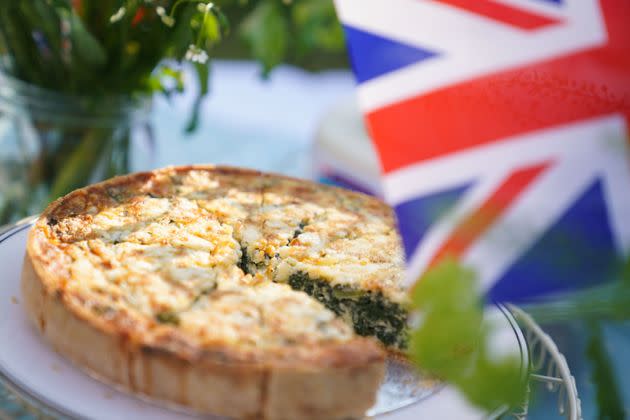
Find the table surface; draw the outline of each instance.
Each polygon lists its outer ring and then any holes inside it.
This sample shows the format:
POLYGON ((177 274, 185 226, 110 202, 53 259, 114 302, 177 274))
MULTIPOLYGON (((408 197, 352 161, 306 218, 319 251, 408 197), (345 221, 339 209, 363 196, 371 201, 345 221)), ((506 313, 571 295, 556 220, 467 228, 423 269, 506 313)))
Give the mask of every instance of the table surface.
POLYGON ((211 81, 211 93, 204 102, 199 127, 195 133, 187 135, 183 132, 185 127, 194 95, 193 90, 173 99, 170 103, 157 97, 152 118, 157 144, 156 154, 150 158, 147 154, 138 154, 137 168, 157 167, 198 163, 218 163, 250 167, 304 177, 309 175, 310 153, 308 153, 318 123, 324 112, 337 101, 352 94, 354 87, 354 81, 350 73, 345 71, 331 71, 315 74, 289 67, 281 67, 274 71, 267 81, 260 80, 258 65, 247 62, 215 62, 213 66, 211 81))
MULTIPOLYGON (((168 102, 159 98, 155 102, 152 118, 157 148, 152 151, 138 144, 133 163, 134 169, 148 169, 171 165, 181 165, 199 163, 217 163, 244 166, 302 177, 311 177, 310 150, 318 123, 326 111, 338 101, 353 93, 354 81, 351 74, 345 71, 332 71, 314 74, 288 67, 280 67, 264 82, 260 79, 258 66, 249 62, 214 62, 210 95, 204 102, 199 130, 187 136, 184 130, 194 94, 189 92, 168 102)), ((579 324, 553 326, 546 328, 566 357, 576 380, 585 419, 596 418, 594 387, 590 381, 590 367, 584 356, 586 339, 579 324)), ((630 348, 630 323, 611 324, 605 328, 606 346, 613 355, 619 385, 630 413, 630 374, 630 360, 625 351, 630 348)), ((557 418, 556 399, 539 392, 530 411, 530 419, 557 418)))

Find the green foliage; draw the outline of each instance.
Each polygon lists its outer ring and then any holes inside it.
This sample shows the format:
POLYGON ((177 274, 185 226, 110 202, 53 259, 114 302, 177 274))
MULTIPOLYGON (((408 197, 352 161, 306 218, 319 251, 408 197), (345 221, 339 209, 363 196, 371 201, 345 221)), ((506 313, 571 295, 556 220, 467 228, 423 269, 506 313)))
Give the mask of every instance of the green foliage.
POLYGON ((316 0, 303 0, 296 3, 292 10, 291 18, 297 33, 297 37, 298 53, 305 54, 313 50, 318 49, 336 52, 344 49, 344 37, 342 28, 338 21, 333 3, 328 1, 316 0))
MULTIPOLYGON (((215 4, 206 1, 192 0, 32 0, 25 1, 5 2, 0 10, 0 70, 26 82, 57 93, 65 94, 59 102, 60 115, 66 113, 77 118, 70 123, 62 116, 53 123, 40 121, 41 113, 37 106, 27 103, 31 125, 45 146, 29 170, 28 189, 39 192, 25 199, 14 212, 22 215, 26 212, 39 211, 45 202, 56 198, 88 182, 97 168, 104 167, 105 177, 129 172, 129 113, 123 109, 145 104, 144 98, 158 91, 168 96, 184 90, 181 62, 192 61, 200 87, 192 112, 190 131, 196 127, 202 99, 208 92, 209 54, 211 49, 227 32, 226 18, 215 4), (58 140, 47 142, 50 137, 58 140)), ((4 216, 7 212, 0 208, 0 215, 4 216)), ((52 95, 42 92, 41 97, 52 95)))
POLYGON ((104 67, 107 63, 107 53, 105 49, 96 37, 90 33, 79 16, 78 16, 74 10, 59 9, 60 20, 68 22, 69 28, 69 38, 72 44, 72 52, 76 61, 86 66, 86 68, 96 71, 104 67))
POLYGON ((229 34, 228 18, 221 9, 229 9, 250 49, 251 55, 261 61, 265 75, 281 62, 292 57, 303 57, 314 51, 342 51, 344 46, 342 29, 336 17, 332 0, 254 0, 250 1, 228 0, 213 2, 201 0, 34 0, 28 2, 10 2, 0 10, 0 53, 7 56, 3 70, 31 83, 60 92, 93 96, 163 93, 168 95, 183 90, 183 84, 178 79, 177 88, 173 90, 171 77, 179 70, 177 62, 190 61, 194 62, 201 93, 196 100, 188 130, 192 130, 197 126, 199 109, 202 99, 208 92, 209 57, 214 47, 229 34), (164 78, 167 66, 173 71, 164 78))
POLYGON ((194 63, 194 68, 199 81, 199 93, 193 104, 192 116, 186 127, 186 132, 189 133, 194 132, 199 125, 200 111, 203 99, 209 93, 209 71, 207 66, 202 63, 194 63))
POLYGON ((603 420, 613 420, 625 418, 625 414, 623 401, 618 389, 618 385, 613 372, 612 362, 605 347, 599 323, 591 323, 590 328, 591 335, 588 342, 587 351, 587 356, 592 364, 592 376, 596 389, 596 398, 599 411, 598 415, 598 419, 603 420))
POLYGON ((605 347, 605 342, 601 330, 601 323, 607 321, 622 321, 630 319, 630 259, 619 262, 617 269, 613 271, 616 278, 604 284, 581 290, 554 296, 552 300, 545 300, 525 305, 523 309, 530 313, 540 324, 573 321, 583 321, 590 333, 586 352, 586 356, 592 365, 592 377, 596 392, 596 397, 598 409, 598 419, 618 419, 625 418, 622 400, 610 357, 605 347))
POLYGON ((520 362, 517 356, 496 357, 492 354, 490 346, 491 327, 483 322, 483 308, 477 290, 475 273, 461 266, 453 260, 445 260, 421 278, 412 293, 413 308, 419 318, 419 325, 411 330, 409 354, 413 361, 423 369, 455 385, 472 403, 489 411, 495 410, 503 406, 518 406, 525 398, 525 384, 520 362))
POLYGON ((263 67, 263 75, 267 76, 271 69, 282 62, 291 58, 300 59, 316 51, 331 52, 339 52, 344 50, 344 38, 342 28, 337 18, 333 2, 329 0, 298 0, 290 1, 268 0, 249 2, 254 5, 253 9, 245 18, 239 28, 240 33, 248 45, 252 55, 260 61, 263 67))
POLYGON ((261 2, 245 20, 242 25, 241 32, 246 41, 250 46, 253 56, 260 61, 263 67, 263 72, 266 76, 271 69, 281 63, 288 51, 290 34, 289 25, 285 16, 285 9, 287 8, 280 3, 274 2, 261 2))

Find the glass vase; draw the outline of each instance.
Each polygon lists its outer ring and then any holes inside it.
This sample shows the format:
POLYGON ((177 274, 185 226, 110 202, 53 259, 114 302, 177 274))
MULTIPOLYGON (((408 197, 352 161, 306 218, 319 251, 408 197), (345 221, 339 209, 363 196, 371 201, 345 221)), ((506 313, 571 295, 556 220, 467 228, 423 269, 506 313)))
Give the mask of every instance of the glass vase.
POLYGON ((41 211, 51 201, 77 188, 117 175, 128 173, 131 169, 133 144, 140 143, 151 149, 153 143, 149 117, 151 101, 148 97, 137 98, 128 96, 106 97, 73 96, 40 88, 0 72, 0 226, 41 211))

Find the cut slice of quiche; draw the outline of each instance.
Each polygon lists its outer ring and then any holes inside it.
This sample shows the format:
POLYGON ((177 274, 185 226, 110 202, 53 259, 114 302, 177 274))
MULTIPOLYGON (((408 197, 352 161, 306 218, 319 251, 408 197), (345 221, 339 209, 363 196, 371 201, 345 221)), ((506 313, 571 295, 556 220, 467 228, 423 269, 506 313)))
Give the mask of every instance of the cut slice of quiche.
POLYGON ((353 326, 358 334, 376 337, 388 347, 404 348, 406 344, 406 295, 401 287, 404 263, 400 243, 391 209, 383 203, 366 195, 289 178, 268 175, 262 194, 262 204, 246 221, 247 227, 239 241, 244 245, 243 268, 250 273, 263 273, 277 282, 287 283, 297 290, 302 290, 317 299, 353 326))
POLYGON ((22 280, 24 298, 30 318, 55 349, 95 375, 140 394, 182 405, 200 412, 239 418, 290 419, 327 419, 359 417, 372 405, 384 370, 385 350, 373 337, 390 347, 405 346, 405 295, 401 288, 402 256, 391 213, 385 204, 366 196, 290 178, 234 168, 199 166, 166 169, 116 178, 74 192, 51 204, 30 231, 22 280))

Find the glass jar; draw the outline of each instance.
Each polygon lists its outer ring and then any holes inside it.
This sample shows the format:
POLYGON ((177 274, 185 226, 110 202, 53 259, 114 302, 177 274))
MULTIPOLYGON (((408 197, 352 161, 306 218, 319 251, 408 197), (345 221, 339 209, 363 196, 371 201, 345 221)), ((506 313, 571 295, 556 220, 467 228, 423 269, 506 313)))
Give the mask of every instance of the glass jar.
MULTIPOLYGON (((149 117, 151 102, 149 97, 137 98, 127 96, 107 97, 72 96, 44 89, 22 81, 0 72, 0 226, 41 211, 47 203, 79 187, 117 175, 127 173, 132 169, 132 153, 139 144, 151 151, 153 146, 149 117)), ((145 169, 140 165, 135 164, 133 169, 145 169)))

